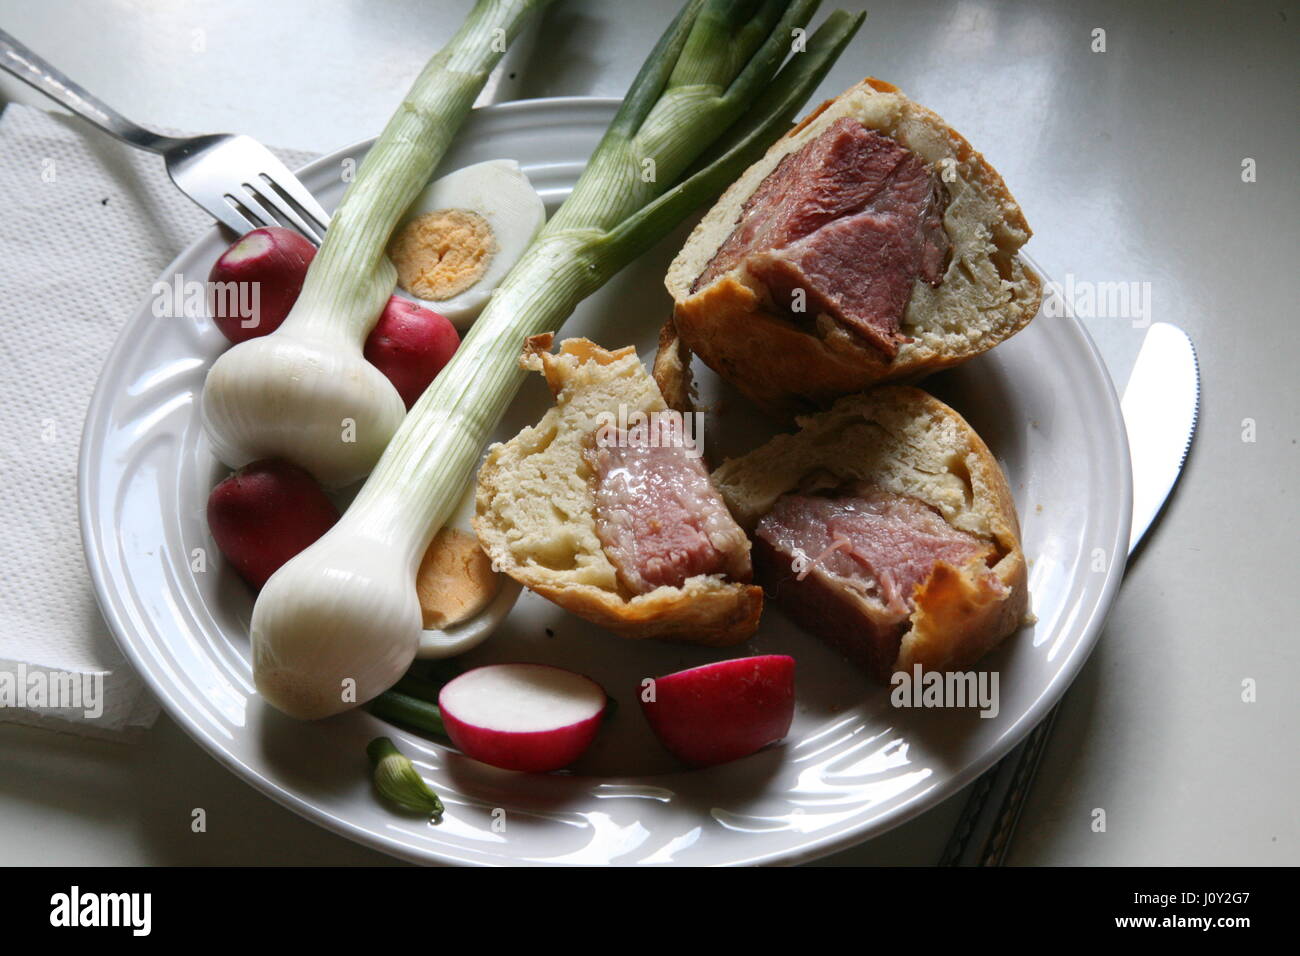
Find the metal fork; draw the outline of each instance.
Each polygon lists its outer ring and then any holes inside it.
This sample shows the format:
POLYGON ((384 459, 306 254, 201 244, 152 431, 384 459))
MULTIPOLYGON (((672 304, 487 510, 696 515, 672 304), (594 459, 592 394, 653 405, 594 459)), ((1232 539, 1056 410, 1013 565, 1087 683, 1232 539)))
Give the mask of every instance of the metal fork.
POLYGON ((183 138, 165 136, 139 126, 120 115, 4 31, 0 29, 0 66, 80 117, 127 144, 163 155, 168 173, 175 185, 218 221, 240 235, 260 226, 283 226, 295 229, 319 246, 330 217, 297 178, 265 147, 245 135, 217 134, 183 138))

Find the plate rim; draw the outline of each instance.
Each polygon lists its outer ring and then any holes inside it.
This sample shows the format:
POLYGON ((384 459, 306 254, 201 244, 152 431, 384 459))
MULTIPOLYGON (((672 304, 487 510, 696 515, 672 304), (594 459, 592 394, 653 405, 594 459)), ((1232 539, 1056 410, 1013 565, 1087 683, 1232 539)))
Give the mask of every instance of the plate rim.
MULTIPOLYGON (((1111 562, 1091 614, 1081 628, 1078 641, 1029 708, 990 746, 966 767, 883 813, 788 849, 768 851, 726 861, 727 865, 798 865, 879 837, 960 791, 1003 758, 1061 701, 1095 648, 1124 576, 1132 508, 1132 480, 1127 439, 1117 389, 1096 345, 1083 324, 1069 311, 1062 318, 1084 347, 1079 352, 1100 379, 1108 400, 1099 411, 1107 418, 1105 433, 1114 436, 1119 467, 1120 520, 1109 552, 1117 557, 1111 562)), ((101 365, 83 423, 78 453, 78 515, 83 552, 97 605, 118 647, 173 721, 217 761, 243 781, 309 821, 354 842, 405 861, 425 865, 568 865, 549 861, 476 859, 449 850, 419 851, 397 839, 361 827, 272 780, 227 749, 176 700, 126 634, 130 630, 113 605, 104 562, 98 557, 104 545, 92 513, 91 472, 88 463, 99 435, 93 428, 112 398, 104 370, 116 362, 129 343, 123 326, 101 365)), ((478 108, 472 111, 498 114, 591 108, 617 109, 621 97, 573 96, 516 100, 478 108)), ((301 178, 371 148, 374 136, 325 153, 294 171, 301 178)), ((194 238, 163 268, 161 275, 173 274, 196 246, 220 231, 216 224, 194 238)), ((1019 257, 1042 279, 1045 275, 1032 258, 1022 252, 1019 257)))

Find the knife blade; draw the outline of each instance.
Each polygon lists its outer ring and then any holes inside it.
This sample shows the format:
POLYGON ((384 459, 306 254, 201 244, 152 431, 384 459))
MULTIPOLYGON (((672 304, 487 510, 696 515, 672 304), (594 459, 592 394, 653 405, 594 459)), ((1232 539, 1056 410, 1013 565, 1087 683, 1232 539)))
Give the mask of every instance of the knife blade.
POLYGON ((1131 554, 1159 513, 1180 474, 1195 431, 1199 407, 1199 373, 1194 347, 1185 333, 1174 325, 1162 322, 1151 325, 1143 342, 1132 374, 1122 397, 1121 406, 1127 432, 1134 486, 1134 502, 1129 548, 1131 554))
MULTIPOLYGON (((1135 496, 1128 553, 1132 554, 1160 512, 1181 473, 1195 433, 1199 410, 1199 370, 1194 347, 1185 332, 1170 323, 1155 323, 1148 329, 1121 401, 1130 452, 1135 496)), ((996 866, 1003 864, 1060 707, 1059 703, 1028 737, 976 782, 941 857, 940 865, 996 866)))

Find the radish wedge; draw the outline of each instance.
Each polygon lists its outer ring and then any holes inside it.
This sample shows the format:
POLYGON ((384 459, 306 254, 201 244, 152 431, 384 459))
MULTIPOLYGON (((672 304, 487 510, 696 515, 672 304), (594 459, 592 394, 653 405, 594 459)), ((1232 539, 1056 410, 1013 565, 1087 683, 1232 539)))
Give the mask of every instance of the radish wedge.
POLYGON ((582 675, 549 665, 521 663, 480 666, 452 680, 442 689, 438 701, 448 736, 465 755, 498 768, 527 772, 544 772, 560 769, 575 761, 592 742, 600 726, 608 700, 600 685, 582 675))
POLYGON ((653 687, 644 686, 640 696, 643 712, 660 742, 677 758, 691 767, 711 766, 744 757, 784 737, 793 723, 795 659, 784 655, 763 655, 719 662, 681 671, 654 680, 653 687))

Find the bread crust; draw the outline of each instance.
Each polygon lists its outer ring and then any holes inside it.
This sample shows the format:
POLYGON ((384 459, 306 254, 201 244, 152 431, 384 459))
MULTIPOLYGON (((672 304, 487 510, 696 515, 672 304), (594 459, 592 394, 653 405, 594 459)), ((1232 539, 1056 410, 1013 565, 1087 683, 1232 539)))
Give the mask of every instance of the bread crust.
MULTIPOLYGON (((776 143, 728 189, 692 233, 670 268, 664 283, 675 301, 673 314, 661 340, 661 352, 688 349, 755 402, 770 410, 796 411, 827 404, 833 398, 885 382, 911 382, 982 353, 1022 329, 1037 313, 1041 299, 1041 280, 1015 253, 1032 234, 1025 217, 998 172, 961 136, 932 111, 911 101, 892 85, 870 77, 834 99, 823 103, 776 143), (812 140, 836 120, 847 115, 895 138, 931 165, 952 170, 953 179, 944 178, 953 196, 944 220, 953 243, 953 254, 942 284, 935 290, 918 278, 901 327, 914 341, 903 343, 892 360, 824 315, 812 326, 799 325, 765 306, 765 288, 741 266, 694 292, 691 287, 734 226, 743 204, 784 157, 812 140)), ((665 396, 681 397, 673 381, 674 363, 656 361, 656 375, 665 396)))
POLYGON ((653 639, 715 647, 727 647, 746 642, 757 631, 763 604, 763 590, 756 585, 723 582, 703 577, 688 579, 681 588, 661 587, 647 594, 625 599, 614 593, 588 585, 554 585, 522 568, 518 575, 506 568, 507 572, 527 587, 576 615, 626 638, 653 639))
MULTIPOLYGON (((519 466, 541 446, 552 447, 564 429, 585 429, 590 423, 572 409, 582 390, 603 389, 606 396, 624 395, 630 407, 648 413, 662 410, 667 406, 631 347, 610 352, 585 339, 564 340, 558 353, 551 353, 551 335, 529 339, 520 365, 544 374, 557 401, 538 424, 508 441, 491 447, 478 475, 474 528, 494 567, 572 613, 629 639, 654 639, 711 646, 731 646, 748 640, 757 629, 763 602, 762 588, 705 574, 687 579, 681 588, 662 586, 645 594, 629 595, 618 585, 613 570, 593 537, 574 534, 581 543, 581 564, 570 570, 548 567, 541 561, 521 560, 519 524, 505 513, 505 505, 517 498, 519 466)), ((555 485, 555 496, 567 511, 586 509, 586 514, 570 514, 570 522, 586 523, 596 507, 583 476, 563 488, 555 485)), ((569 456, 577 472, 587 467, 580 455, 569 456)), ((580 441, 581 436, 567 435, 564 440, 580 441)))
MULTIPOLYGON (((968 668, 1024 622, 1028 607, 1027 564, 1021 546, 1019 524, 1009 486, 1000 466, 981 438, 955 410, 917 387, 886 386, 840 399, 828 411, 799 418, 800 432, 779 436, 746 456, 725 462, 714 474, 715 482, 741 526, 750 531, 780 495, 796 489, 810 475, 827 471, 840 481, 881 480, 889 489, 917 497, 936 508, 950 524, 991 542, 998 556, 991 570, 1000 586, 992 584, 982 563, 957 568, 941 561, 914 594, 914 610, 890 672, 921 665, 924 671, 968 668), (925 464, 916 471, 917 481, 905 474, 887 475, 880 462, 863 462, 861 448, 894 442, 925 464), (949 462, 946 476, 929 480, 930 469, 943 460, 949 462), (922 436, 930 436, 934 450, 921 452, 922 436)), ((877 669, 875 676, 888 680, 888 675, 877 669)))

